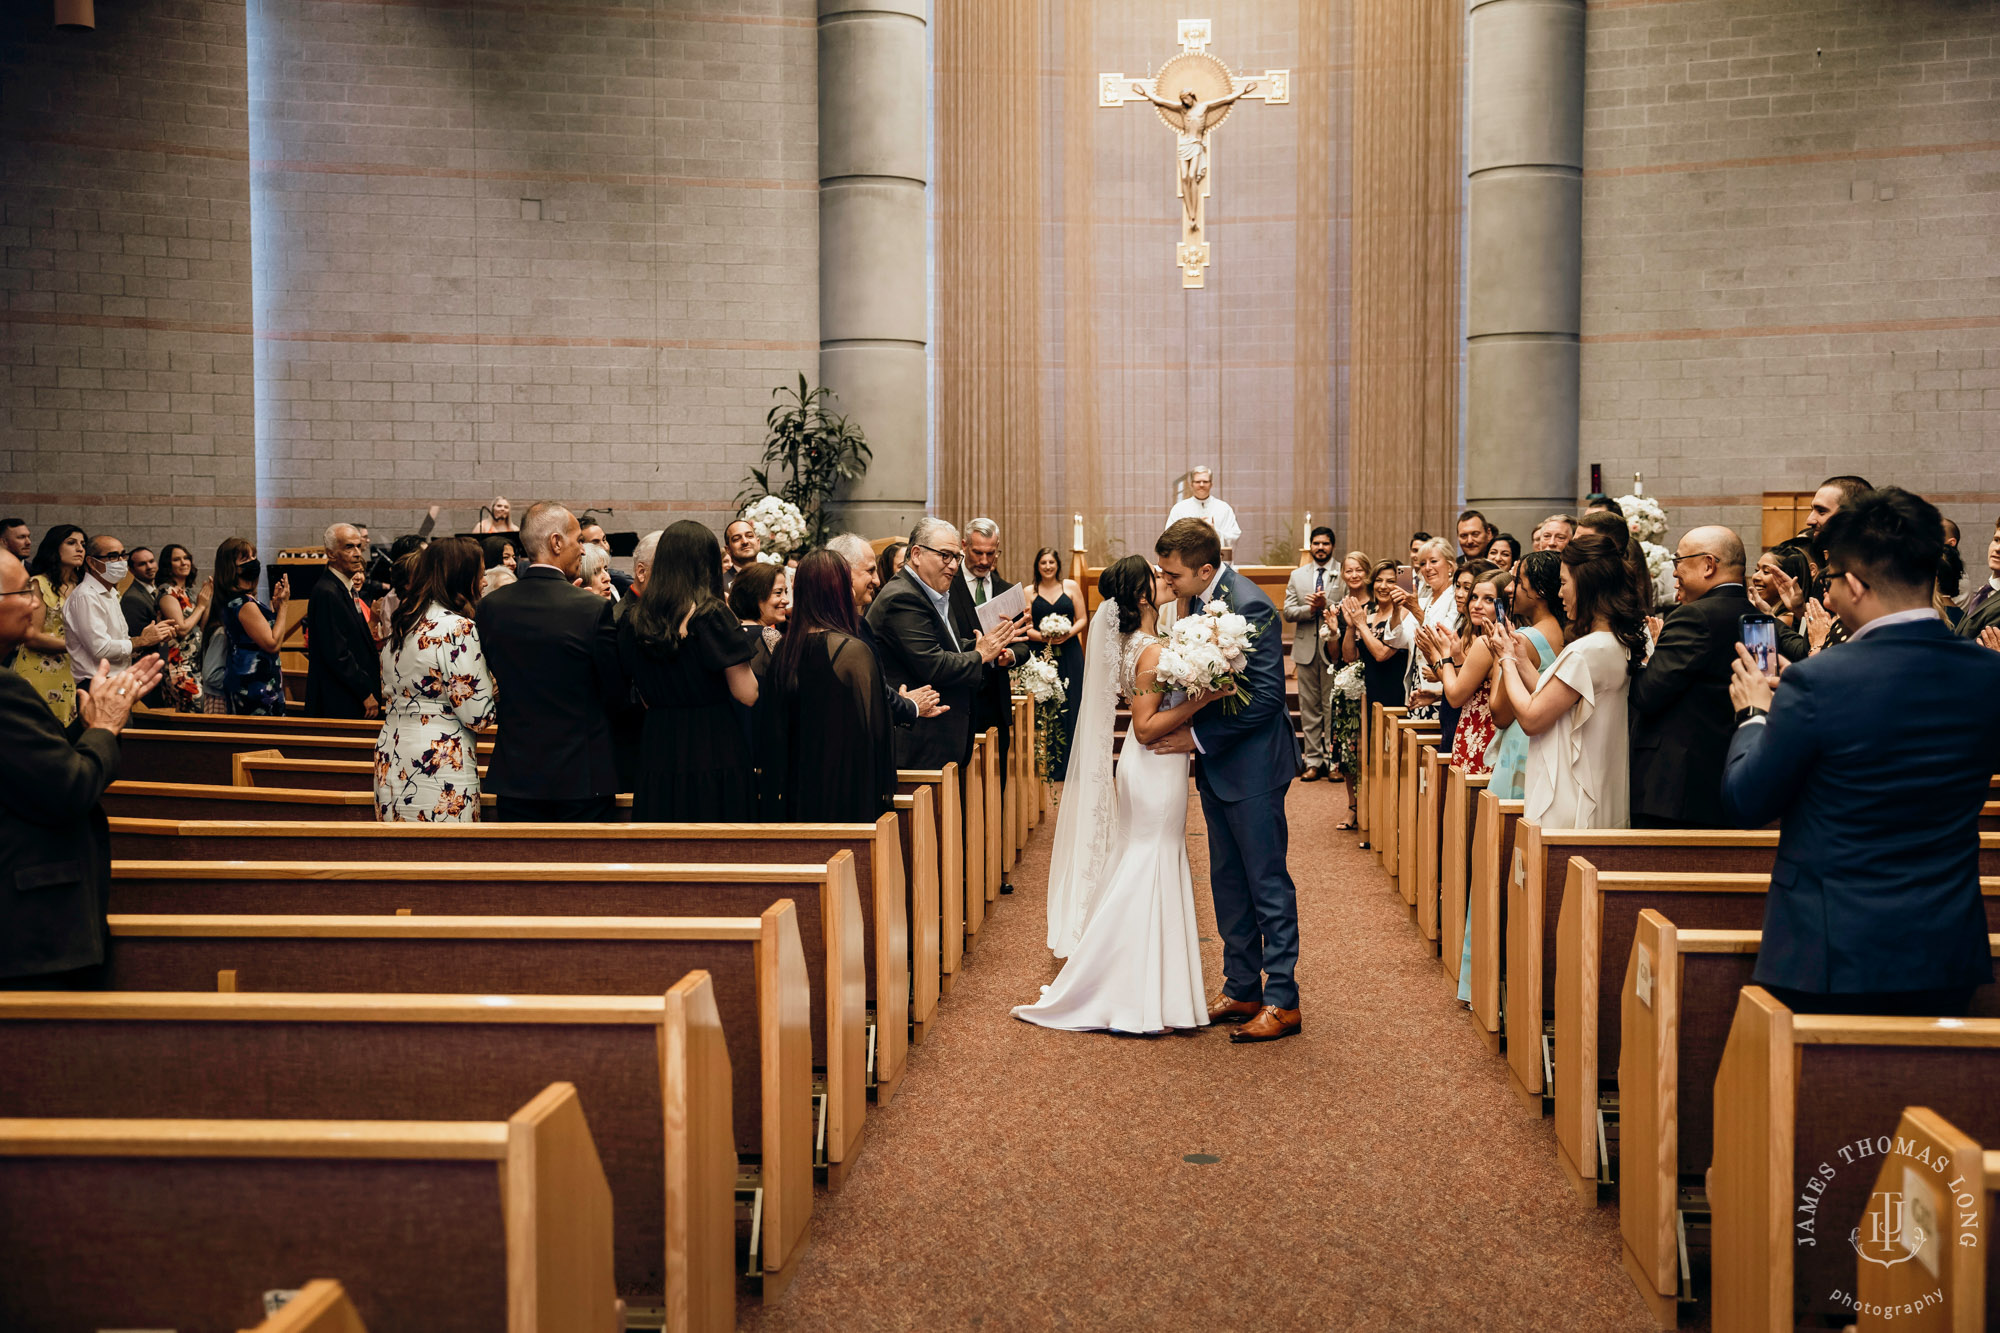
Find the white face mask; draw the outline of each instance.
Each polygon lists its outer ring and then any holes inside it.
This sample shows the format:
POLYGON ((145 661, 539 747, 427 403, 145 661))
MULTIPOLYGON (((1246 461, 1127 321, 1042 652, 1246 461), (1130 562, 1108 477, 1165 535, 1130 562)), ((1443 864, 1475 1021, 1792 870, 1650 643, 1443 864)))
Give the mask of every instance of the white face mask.
POLYGON ((103 575, 106 581, 114 584, 122 581, 128 573, 128 562, 122 559, 106 562, 103 575))

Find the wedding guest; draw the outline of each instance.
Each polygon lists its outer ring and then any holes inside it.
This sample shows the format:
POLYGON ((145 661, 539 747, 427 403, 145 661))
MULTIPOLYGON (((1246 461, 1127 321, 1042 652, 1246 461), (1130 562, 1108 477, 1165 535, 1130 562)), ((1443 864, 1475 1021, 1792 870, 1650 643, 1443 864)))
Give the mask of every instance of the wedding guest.
POLYGON ((445 538, 411 557, 410 575, 381 654, 381 686, 386 707, 375 748, 374 784, 377 819, 386 822, 476 822, 481 818, 476 729, 493 724, 497 706, 493 679, 487 668, 473 616, 481 593, 484 569, 481 548, 469 539, 445 538))
POLYGON ((221 710, 208 708, 202 690, 203 624, 207 618, 214 592, 213 578, 202 580, 197 591, 194 582, 197 569, 187 548, 179 543, 168 543, 160 552, 157 617, 173 631, 162 652, 164 671, 162 691, 175 711, 197 713, 221 710))
MULTIPOLYGON (((610 541, 601 523, 593 522, 581 526, 582 540, 585 545, 601 553, 606 585, 609 589, 608 598, 616 603, 629 596, 635 577, 615 567, 610 541)), ((590 558, 586 551, 585 590, 597 591, 594 574, 589 572, 590 558)))
POLYGON ((725 525, 724 540, 728 556, 724 572, 725 587, 737 575, 755 564, 761 549, 761 540, 754 521, 740 517, 725 525))
MULTIPOLYGON (((1492 573, 1492 566, 1481 557, 1462 561, 1454 573, 1452 584, 1458 624, 1453 632, 1463 639, 1468 630, 1470 605, 1474 587, 1478 579, 1492 573)), ((1449 751, 1453 743, 1461 711, 1460 705, 1445 692, 1438 705, 1438 719, 1442 750, 1449 751)), ((1430 674, 1441 676, 1438 661, 1425 654, 1425 665, 1430 674)), ((1438 651, 1443 656, 1450 656, 1449 636, 1438 637, 1438 651)))
MULTIPOLYGON (((160 559, 151 548, 141 546, 129 550, 127 554, 129 581, 119 598, 128 636, 136 638, 160 617, 158 608, 160 559)), ((141 701, 150 707, 167 707, 171 705, 164 695, 164 677, 162 687, 141 701)), ((163 657, 167 639, 134 655, 163 657)))
POLYGON ((1234 544, 1241 537, 1241 529, 1233 509, 1227 502, 1212 496, 1213 484, 1212 470, 1204 465, 1198 465, 1189 472, 1189 486, 1192 494, 1179 500, 1170 510, 1167 521, 1168 525, 1185 518, 1200 518, 1215 529, 1222 546, 1225 561, 1230 558, 1234 544))
MULTIPOLYGON (((847 561, 851 575, 857 634, 875 655, 879 664, 881 655, 867 615, 880 588, 879 565, 869 542, 856 534, 844 533, 831 538, 825 547, 847 561)), ((884 697, 891 723, 898 727, 908 726, 921 717, 931 717, 942 711, 936 691, 928 686, 891 688, 884 674, 884 697)))
POLYGON ((1080 588, 1071 580, 1062 577, 1060 555, 1054 548, 1042 548, 1036 552, 1034 567, 1036 577, 1026 630, 1022 636, 1030 642, 1053 650, 1058 673, 1064 683, 1065 699, 1057 713, 1056 730, 1061 739, 1060 754, 1052 766, 1051 779, 1060 782, 1066 776, 1069 746, 1079 708, 1083 667, 1083 650, 1078 638, 1085 626, 1081 609, 1084 601, 1080 588), (1052 614, 1068 619, 1072 627, 1068 633, 1052 638, 1043 634, 1039 627, 1052 614))
POLYGON ((1988 546, 1985 563, 1986 583, 1967 599, 1965 616, 1955 631, 1960 637, 1977 641, 1990 630, 2000 625, 2000 521, 1996 525, 1988 546))
POLYGON ((1348 622, 1354 627, 1364 666, 1364 705, 1405 706, 1407 664, 1415 628, 1414 599, 1396 585, 1398 562, 1389 559, 1376 564, 1370 576, 1370 597, 1364 606, 1352 592, 1342 610, 1348 622))
MULTIPOLYGON (((967 523, 963 537, 963 578, 951 593, 951 612, 962 640, 977 639, 981 629, 977 607, 1014 587, 996 571, 1002 548, 1000 528, 992 519, 981 517, 967 523)), ((1018 652, 1007 648, 985 669, 983 682, 974 699, 973 732, 978 735, 994 729, 998 737, 998 766, 1003 792, 1009 782, 1012 733, 1012 683, 1008 672, 1027 654, 1025 646, 1018 652)), ((1011 892, 1011 883, 1003 877, 1002 892, 1011 892)), ((1029 618, 1025 611, 1020 618, 1024 623, 1023 634, 1029 618)))
MULTIPOLYGON (((1538 675, 1548 671, 1566 637, 1566 623, 1561 591, 1561 554, 1553 551, 1534 551, 1523 557, 1510 590, 1510 622, 1536 655, 1532 664, 1538 675)), ((1494 751, 1488 787, 1501 800, 1524 800, 1529 738, 1515 717, 1504 690, 1494 689, 1489 698, 1495 722, 1502 730, 1499 743, 1494 751)))
POLYGON ((517 525, 512 521, 510 501, 505 496, 496 496, 486 514, 474 525, 473 532, 480 534, 512 532, 518 531, 517 525))
POLYGON ((662 530, 656 530, 642 536, 636 544, 633 555, 633 581, 630 597, 621 599, 617 613, 622 617, 629 601, 643 594, 644 588, 650 577, 651 569, 655 559, 659 541, 663 534, 662 530))
POLYGON ((945 520, 929 517, 918 520, 910 536, 909 558, 903 570, 875 596, 868 614, 882 671, 889 684, 900 688, 934 687, 941 705, 938 712, 894 733, 898 768, 936 769, 951 761, 964 770, 972 751, 975 693, 983 686, 986 669, 1018 635, 1019 621, 1003 621, 989 634, 966 638, 954 622, 951 599, 963 553, 958 530, 945 520))
POLYGON ((31 530, 27 522, 17 517, 0 519, 0 548, 8 551, 15 555, 25 567, 34 548, 31 530))
POLYGON ((514 583, 518 575, 516 536, 494 534, 481 538, 484 568, 482 595, 489 594, 499 587, 514 583))
POLYGON ((908 543, 899 539, 892 541, 884 547, 877 558, 878 585, 885 585, 902 570, 908 550, 908 543))
MULTIPOLYGON (((1332 689, 1331 728, 1335 769, 1345 779, 1349 812, 1347 820, 1336 827, 1341 831, 1351 831, 1358 827, 1358 777, 1360 769, 1363 690, 1340 688, 1332 689)), ((1342 602, 1332 615, 1334 634, 1332 639, 1334 660, 1328 667, 1338 675, 1352 669, 1359 677, 1365 652, 1359 638, 1359 627, 1349 610, 1350 602, 1364 603, 1369 596, 1369 561, 1364 552, 1351 551, 1343 558, 1341 568, 1342 602)))
POLYGON ((66 725, 76 716, 76 682, 69 659, 65 618, 66 602, 82 580, 87 538, 82 529, 74 524, 58 524, 46 531, 30 566, 31 584, 41 604, 39 627, 31 623, 14 655, 11 670, 29 683, 59 723, 66 725))
POLYGON ((1460 631, 1454 635, 1425 628, 1418 631, 1416 642, 1443 683, 1444 702, 1459 713, 1452 735, 1450 763, 1473 777, 1490 774, 1500 735, 1492 712, 1491 695, 1496 663, 1485 637, 1501 623, 1497 613, 1512 582, 1509 576, 1488 570, 1471 575, 1466 614, 1460 631))
POLYGON ((380 717, 378 650, 363 606, 353 586, 367 559, 367 544, 358 530, 349 523, 335 523, 325 533, 326 569, 310 591, 305 623, 308 666, 304 713, 315 718, 373 719, 380 717))
POLYGON ((1650 615, 1654 611, 1655 596, 1653 580, 1647 565, 1642 543, 1632 535, 1626 519, 1610 510, 1602 508, 1585 513, 1577 522, 1577 532, 1595 531, 1610 540, 1618 551, 1633 586, 1634 596, 1644 615, 1650 615))
POLYGON ((1410 555, 1409 562, 1413 567, 1418 563, 1423 546, 1434 538, 1426 531, 1419 531, 1412 534, 1410 541, 1410 555))
POLYGON ((1962 557, 1953 543, 1947 541, 1942 554, 1933 594, 1933 604, 1949 627, 1956 628, 1964 618, 1965 612, 1960 603, 1965 571, 1962 557))
POLYGON ((611 580, 610 557, 606 548, 587 542, 582 543, 579 566, 579 585, 586 591, 607 601, 617 601, 617 596, 611 580))
MULTIPOLYGON (((1461 618, 1453 588, 1455 567, 1449 544, 1442 539, 1432 538, 1418 548, 1416 568, 1421 585, 1429 591, 1430 597, 1423 602, 1421 623, 1425 627, 1456 634, 1461 618)), ((1407 692, 1408 720, 1438 720, 1443 685, 1418 653, 1409 659, 1407 692)), ((1415 643, 1413 625, 1411 647, 1415 643)))
POLYGON ((228 538, 218 548, 214 566, 216 585, 209 618, 203 629, 205 637, 224 635, 224 694, 230 714, 283 716, 287 710, 278 638, 279 619, 289 598, 288 576, 279 576, 267 605, 255 595, 262 569, 255 547, 243 538, 228 538))
POLYGON ((1576 521, 1570 515, 1558 514, 1545 519, 1535 530, 1532 536, 1533 549, 1538 550, 1550 550, 1561 552, 1576 530, 1576 521))
POLYGON ((1523 553, 1521 544, 1518 538, 1508 533, 1500 533, 1494 537, 1485 554, 1485 558, 1500 572, 1510 572, 1523 553))
POLYGON ((754 759, 736 707, 751 708, 759 701, 759 686, 750 665, 753 649, 723 599, 722 558, 711 529, 685 519, 664 529, 644 596, 617 627, 618 656, 646 706, 640 771, 634 797, 633 820, 656 822, 744 822, 755 818, 754 759))
POLYGON ((1330 734, 1331 665, 1335 649, 1328 624, 1328 610, 1338 577, 1332 563, 1336 536, 1330 527, 1315 527, 1309 536, 1308 561, 1288 576, 1281 615, 1295 626, 1291 652, 1303 727, 1304 782, 1318 781, 1334 764, 1330 734))
POLYGON ((1950 635, 1929 604, 1943 533, 1934 505, 1891 486, 1847 500, 1823 523, 1826 597, 1850 636, 1842 649, 1790 665, 1775 679, 1756 669, 1746 650, 1739 653, 1730 689, 1737 719, 1726 762, 1723 799, 1736 827, 1781 826, 1753 980, 1795 1011, 1957 1017, 1967 1013, 1975 990, 1993 977, 1979 878, 1979 816, 2000 746, 2000 659, 1950 635))
POLYGON ((1562 598, 1573 635, 1547 672, 1538 673, 1526 660, 1531 647, 1519 633, 1495 634, 1492 648, 1500 662, 1501 680, 1511 711, 1530 738, 1524 816, 1547 828, 1621 828, 1629 826, 1629 757, 1626 697, 1630 664, 1645 654, 1645 624, 1627 563, 1611 540, 1597 531, 1578 531, 1562 551, 1562 598))
POLYGON ((1679 604, 1664 620, 1650 659, 1631 674, 1628 696, 1632 720, 1630 805, 1634 828, 1719 828, 1727 821, 1721 793, 1724 763, 1732 731, 1728 693, 1743 616, 1753 612, 1745 587, 1745 551, 1739 536, 1724 526, 1694 528, 1680 538, 1674 558, 1679 604))
POLYGON ((781 566, 765 564, 744 571, 730 584, 727 600, 730 609, 746 632, 746 637, 772 651, 778 646, 788 619, 791 589, 781 566))
POLYGON ((809 553, 800 561, 793 587, 794 606, 791 622, 773 660, 772 677, 784 703, 786 750, 785 802, 788 819, 804 822, 871 823, 893 807, 897 770, 879 663, 858 633, 849 562, 829 549, 809 553))
POLYGON ((1456 526, 1456 531, 1462 560, 1486 558, 1487 552, 1497 535, 1497 530, 1491 527, 1484 515, 1478 510, 1468 509, 1459 516, 1456 526))
POLYGON ((71 674, 79 688, 85 687, 102 662, 120 670, 169 636, 168 627, 154 620, 135 635, 128 629, 117 586, 128 574, 128 561, 123 542, 114 536, 100 534, 88 540, 83 575, 65 604, 63 617, 71 674))
POLYGON ((1622 519, 1624 515, 1622 507, 1618 502, 1603 492, 1594 492, 1586 496, 1584 508, 1586 516, 1592 513, 1600 512, 1609 513, 1622 519))
POLYGON ((612 605, 572 584, 581 562, 580 526, 562 505, 541 501, 526 510, 519 539, 531 562, 516 582, 481 597, 473 617, 498 696, 496 747, 483 785, 496 796, 494 815, 499 822, 603 822, 615 817, 618 777, 608 707, 629 696, 629 682, 620 666, 612 605))
MULTIPOLYGON (((1758 612, 1771 615, 1780 622, 1781 638, 1785 630, 1797 631, 1799 615, 1787 608, 1781 586, 1811 587, 1813 579, 1812 566, 1803 546, 1795 541, 1788 541, 1762 553, 1749 574, 1746 590, 1748 598, 1758 612)), ((1802 660, 1805 653, 1786 653, 1781 645, 1781 654, 1791 660, 1802 660)))
MULTIPOLYGON (((8 800, 0 805, 0 865, 5 867, 9 891, 0 894, 0 988, 12 990, 98 987, 108 939, 106 914, 111 868, 108 824, 98 802, 119 771, 118 735, 140 697, 155 687, 162 668, 157 659, 143 658, 121 671, 100 662, 92 689, 79 696, 81 727, 73 737, 30 683, 15 673, 0 673, 0 753, 5 753, 9 779, 8 800)), ((11 547, 0 547, 0 659, 22 647, 43 616, 43 598, 11 547)))

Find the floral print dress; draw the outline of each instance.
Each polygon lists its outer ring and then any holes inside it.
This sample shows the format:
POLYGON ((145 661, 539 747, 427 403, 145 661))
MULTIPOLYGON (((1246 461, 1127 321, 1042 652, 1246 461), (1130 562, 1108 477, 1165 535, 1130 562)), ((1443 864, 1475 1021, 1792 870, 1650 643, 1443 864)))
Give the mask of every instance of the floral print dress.
POLYGON ((240 612, 247 605, 256 604, 269 625, 277 627, 278 619, 273 607, 244 595, 237 595, 226 604, 222 622, 226 641, 225 668, 226 693, 231 714, 282 716, 287 712, 280 655, 260 648, 242 626, 240 612))
POLYGON ((473 620, 431 603, 410 635, 386 643, 381 652, 381 681, 385 712, 375 751, 375 787, 377 819, 384 822, 476 822, 481 815, 475 728, 494 723, 497 696, 473 620))
MULTIPOLYGON (((162 653, 165 669, 165 691, 177 712, 205 713, 201 676, 203 628, 198 624, 185 634, 169 639, 162 653)), ((194 610, 194 598, 183 588, 167 584, 161 587, 162 600, 171 596, 179 605, 181 617, 186 617, 194 610)))
MULTIPOLYGON (((76 715, 76 691, 67 651, 46 654, 24 644, 18 648, 12 669, 30 683, 61 724, 68 725, 76 715)), ((64 602, 67 592, 57 589, 47 575, 36 575, 30 585, 38 595, 43 609, 41 631, 60 639, 65 637, 64 602)))

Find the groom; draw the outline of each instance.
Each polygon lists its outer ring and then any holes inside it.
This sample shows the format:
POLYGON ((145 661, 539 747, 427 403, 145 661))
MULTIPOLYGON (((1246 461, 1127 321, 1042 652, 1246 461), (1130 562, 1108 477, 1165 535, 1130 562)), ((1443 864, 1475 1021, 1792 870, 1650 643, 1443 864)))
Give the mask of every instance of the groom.
POLYGON ((1300 770, 1300 751, 1286 705, 1282 642, 1275 607, 1253 583, 1222 561, 1218 534, 1206 521, 1190 518, 1171 523, 1155 544, 1162 573, 1187 616, 1218 597, 1248 619, 1256 635, 1245 674, 1250 701, 1232 715, 1217 706, 1149 747, 1157 753, 1191 753, 1210 842, 1210 877, 1218 926, 1224 942, 1224 987, 1209 1005, 1210 1021, 1242 1024, 1231 1033, 1232 1043, 1271 1041, 1301 1032, 1302 1021, 1294 972, 1299 952, 1295 887, 1287 869, 1286 792, 1300 770))

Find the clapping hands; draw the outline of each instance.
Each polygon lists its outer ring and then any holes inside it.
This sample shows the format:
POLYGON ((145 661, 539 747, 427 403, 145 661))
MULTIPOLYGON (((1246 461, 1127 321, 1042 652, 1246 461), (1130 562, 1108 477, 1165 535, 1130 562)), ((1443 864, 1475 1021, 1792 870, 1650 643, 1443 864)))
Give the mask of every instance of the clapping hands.
POLYGON ((100 660, 96 675, 88 689, 78 694, 81 717, 85 728, 101 728, 116 734, 127 725, 132 708, 157 686, 164 672, 164 663, 158 656, 137 658, 132 664, 116 672, 111 671, 108 662, 100 660))
POLYGON ((1982 646, 2000 653, 2000 626, 1992 626, 1982 631, 1977 640, 1982 646))
POLYGON ((899 694, 916 704, 919 718, 931 718, 949 711, 949 706, 941 704, 938 692, 931 685, 924 685, 912 690, 906 685, 899 687, 899 694))
POLYGON ((1815 652, 1823 647, 1834 622, 1834 618, 1818 599, 1805 602, 1803 627, 1810 646, 1815 652))
POLYGON ((1769 584, 1787 613, 1798 613, 1807 601, 1805 592, 1795 580, 1780 569, 1772 568, 1766 574, 1769 584))

